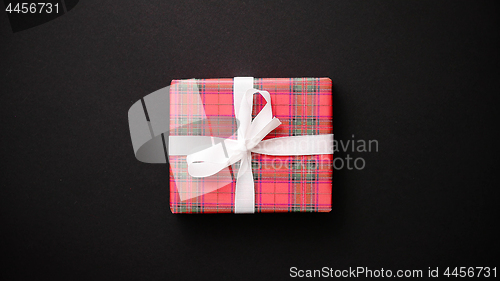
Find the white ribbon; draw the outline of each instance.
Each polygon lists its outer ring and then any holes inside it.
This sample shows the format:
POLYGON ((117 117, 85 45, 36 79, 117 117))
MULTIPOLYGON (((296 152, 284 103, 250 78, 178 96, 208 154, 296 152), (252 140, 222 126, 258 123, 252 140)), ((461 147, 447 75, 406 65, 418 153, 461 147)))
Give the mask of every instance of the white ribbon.
MULTIPOLYGON (((296 136, 292 137, 280 137, 262 141, 264 137, 281 124, 278 118, 273 117, 270 94, 266 91, 258 90, 253 88, 253 77, 234 77, 233 94, 235 116, 239 122, 237 133, 237 140, 229 139, 219 139, 218 144, 187 155, 188 173, 194 177, 208 177, 241 160, 240 168, 236 179, 235 202, 235 213, 255 213, 255 193, 251 161, 251 152, 270 155, 306 155, 333 154, 333 134, 296 136), (266 104, 252 121, 253 96, 256 92, 266 99, 266 104)), ((181 143, 182 141, 206 138, 201 136, 192 136, 174 137, 170 136, 170 155, 182 155, 181 150, 186 150, 186 145, 181 143), (172 150, 173 146, 178 148, 172 150)))

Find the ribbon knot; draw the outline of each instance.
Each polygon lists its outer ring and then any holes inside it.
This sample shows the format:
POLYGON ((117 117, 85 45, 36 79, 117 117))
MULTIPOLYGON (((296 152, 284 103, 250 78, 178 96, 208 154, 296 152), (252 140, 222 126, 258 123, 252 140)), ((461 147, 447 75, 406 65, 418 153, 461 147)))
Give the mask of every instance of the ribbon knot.
POLYGON ((248 145, 242 144, 238 144, 238 146, 234 149, 237 151, 241 153, 245 153, 250 149, 246 146, 248 145))

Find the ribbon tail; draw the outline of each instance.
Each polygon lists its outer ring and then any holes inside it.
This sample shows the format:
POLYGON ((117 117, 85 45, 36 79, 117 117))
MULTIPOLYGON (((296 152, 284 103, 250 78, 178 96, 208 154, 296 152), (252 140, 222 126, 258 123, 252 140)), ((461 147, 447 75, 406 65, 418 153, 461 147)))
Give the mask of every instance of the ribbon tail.
POLYGON ((238 172, 236 183, 235 198, 235 213, 255 213, 255 189, 252 170, 251 163, 251 152, 247 152, 245 156, 242 158, 240 168, 238 172))

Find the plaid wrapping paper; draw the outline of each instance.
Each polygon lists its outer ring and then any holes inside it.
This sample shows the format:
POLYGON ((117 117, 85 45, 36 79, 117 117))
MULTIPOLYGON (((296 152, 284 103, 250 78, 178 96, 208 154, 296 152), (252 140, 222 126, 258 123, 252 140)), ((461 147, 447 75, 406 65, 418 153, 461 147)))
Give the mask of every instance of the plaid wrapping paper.
MULTIPOLYGON (((333 155, 274 156, 252 153, 252 164, 255 186, 255 212, 327 212, 331 211, 332 167, 333 155)), ((170 136, 201 135, 236 139, 235 133, 237 125, 234 115, 233 98, 233 78, 229 79, 205 79, 173 80, 170 89, 170 136), (203 105, 203 109, 193 107, 192 96, 198 92, 203 105)), ((254 88, 270 92, 273 114, 283 123, 263 139, 288 136, 333 134, 332 83, 329 78, 254 78, 254 88)), ((239 162, 229 167, 215 175, 204 178, 193 178, 188 174, 185 156, 169 156, 170 172, 170 205, 172 213, 234 213, 234 195, 239 162), (177 185, 183 185, 184 189, 199 188, 215 181, 228 183, 219 189, 187 200, 181 201, 177 185)), ((253 118, 265 104, 265 100, 259 95, 254 95, 253 118)))

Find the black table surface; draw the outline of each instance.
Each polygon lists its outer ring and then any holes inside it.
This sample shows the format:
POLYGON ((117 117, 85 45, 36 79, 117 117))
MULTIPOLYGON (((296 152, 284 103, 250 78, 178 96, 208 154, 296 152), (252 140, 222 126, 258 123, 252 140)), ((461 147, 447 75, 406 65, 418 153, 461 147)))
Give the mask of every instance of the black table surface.
POLYGON ((0 198, 2 274, 8 280, 36 280, 45 277, 70 280, 253 280, 289 278, 291 266, 301 270, 329 268, 341 270, 356 267, 397 270, 418 269, 439 268, 441 275, 447 267, 496 267, 499 250, 498 129, 500 95, 498 3, 492 1, 130 1, 80 1, 64 15, 29 29, 13 32, 5 8, 0 13, 0 60, 2 192, 0 198), (135 159, 130 138, 127 113, 132 104, 146 95, 170 84, 171 79, 237 77, 330 77, 333 81, 334 132, 336 140, 378 140, 378 152, 339 151, 334 157, 362 157, 367 165, 361 170, 344 168, 334 171, 332 212, 240 215, 173 215, 169 208, 168 166, 144 164, 135 159))

